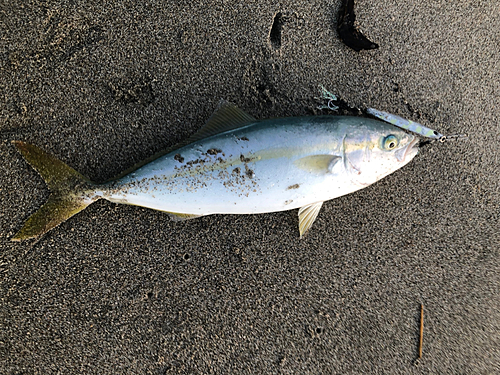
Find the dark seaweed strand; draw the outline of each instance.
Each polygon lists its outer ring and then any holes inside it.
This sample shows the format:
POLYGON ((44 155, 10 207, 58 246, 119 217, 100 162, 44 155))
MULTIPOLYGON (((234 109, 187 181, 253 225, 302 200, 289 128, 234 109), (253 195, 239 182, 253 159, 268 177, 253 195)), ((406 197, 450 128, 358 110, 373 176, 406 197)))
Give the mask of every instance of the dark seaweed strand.
POLYGON ((367 38, 355 27, 354 22, 356 17, 354 13, 354 0, 344 0, 340 9, 339 14, 337 30, 342 41, 349 47, 358 52, 361 50, 366 50, 375 49, 379 47, 376 43, 372 42, 367 38))

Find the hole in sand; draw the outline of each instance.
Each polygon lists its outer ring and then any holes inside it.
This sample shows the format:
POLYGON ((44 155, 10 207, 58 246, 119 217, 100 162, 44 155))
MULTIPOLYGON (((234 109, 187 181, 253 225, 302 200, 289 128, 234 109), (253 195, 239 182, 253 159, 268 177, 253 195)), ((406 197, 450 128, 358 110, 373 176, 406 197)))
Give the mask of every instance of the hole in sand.
POLYGON ((269 37, 271 45, 275 50, 281 48, 281 38, 283 22, 283 17, 281 12, 279 12, 274 16, 274 20, 270 31, 269 37))

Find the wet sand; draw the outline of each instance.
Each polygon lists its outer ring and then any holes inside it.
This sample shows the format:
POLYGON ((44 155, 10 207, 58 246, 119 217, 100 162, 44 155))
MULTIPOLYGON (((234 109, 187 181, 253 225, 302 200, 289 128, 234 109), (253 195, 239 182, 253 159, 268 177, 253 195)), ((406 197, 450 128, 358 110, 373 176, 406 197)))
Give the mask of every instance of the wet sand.
POLYGON ((213 373, 315 374, 328 373, 464 373, 487 374, 500 372, 500 297, 499 172, 500 9, 496 1, 428 2, 388 0, 381 8, 378 1, 356 1, 357 20, 364 34, 381 48, 357 53, 343 44, 335 31, 340 1, 233 2, 152 2, 112 1, 105 7, 84 2, 4 4, 0 13, 0 252, 0 373, 198 374, 213 373), (469 140, 427 146, 410 164, 376 184, 350 195, 326 203, 306 238, 298 239, 297 211, 249 216, 211 216, 184 222, 172 222, 166 214, 146 209, 103 202, 95 203, 37 241, 13 243, 9 240, 49 196, 45 184, 9 143, 15 139, 30 142, 49 151, 92 180, 102 182, 151 155, 182 140, 201 128, 221 99, 230 100, 256 118, 327 114, 315 108, 320 83, 355 107, 370 106, 417 121, 444 134, 468 133, 469 140), (417 368, 421 302, 426 307, 422 357, 417 368), (279 27, 269 35, 277 15, 279 27))

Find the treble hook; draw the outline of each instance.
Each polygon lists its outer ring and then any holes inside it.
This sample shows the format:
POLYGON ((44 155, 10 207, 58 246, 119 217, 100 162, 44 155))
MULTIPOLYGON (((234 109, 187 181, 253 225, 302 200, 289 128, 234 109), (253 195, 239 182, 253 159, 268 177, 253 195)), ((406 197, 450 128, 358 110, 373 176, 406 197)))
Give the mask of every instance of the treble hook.
POLYGON ((320 100, 328 100, 327 105, 321 105, 317 107, 317 108, 321 110, 324 109, 328 109, 334 111, 336 111, 339 107, 334 104, 333 105, 333 101, 337 101, 338 99, 336 96, 324 88, 324 86, 320 85, 319 84, 320 96, 321 97, 315 97, 315 99, 320 100))

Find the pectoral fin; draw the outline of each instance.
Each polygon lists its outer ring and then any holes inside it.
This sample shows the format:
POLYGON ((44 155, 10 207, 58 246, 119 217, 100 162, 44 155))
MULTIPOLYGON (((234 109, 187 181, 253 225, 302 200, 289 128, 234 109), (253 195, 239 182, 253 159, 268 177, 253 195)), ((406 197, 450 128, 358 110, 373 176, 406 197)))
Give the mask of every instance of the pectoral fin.
POLYGON ((334 173, 337 167, 343 163, 338 163, 343 159, 336 155, 323 154, 321 155, 313 155, 301 158, 295 161, 294 164, 299 168, 308 172, 313 173, 334 173))
POLYGON ((303 236, 312 225, 316 218, 322 206, 323 202, 317 202, 300 208, 298 213, 299 219, 299 227, 300 237, 302 238, 303 236))

